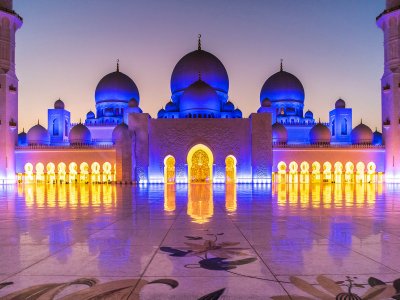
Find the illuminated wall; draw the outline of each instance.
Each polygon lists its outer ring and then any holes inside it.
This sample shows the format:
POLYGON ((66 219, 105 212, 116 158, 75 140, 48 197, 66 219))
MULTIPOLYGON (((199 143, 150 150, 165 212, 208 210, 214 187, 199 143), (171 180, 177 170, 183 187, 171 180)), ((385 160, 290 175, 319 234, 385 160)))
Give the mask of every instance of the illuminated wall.
POLYGON ((237 159, 237 182, 252 182, 255 175, 260 181, 266 182, 271 179, 272 152, 269 146, 272 142, 267 139, 272 139, 270 121, 266 114, 254 114, 248 119, 149 119, 140 115, 146 114, 130 115, 129 128, 136 132, 137 142, 132 156, 140 168, 136 175, 143 176, 138 178, 140 182, 164 182, 164 159, 170 154, 176 159, 176 182, 188 182, 188 175, 187 156, 191 148, 198 144, 204 144, 210 149, 214 157, 213 178, 214 183, 225 182, 226 166, 225 161, 227 156, 232 155, 237 159), (145 170, 148 166, 148 179, 145 170))
POLYGON ((31 149, 28 148, 24 149, 17 149, 15 153, 16 157, 16 173, 24 173, 25 164, 30 163, 34 166, 38 163, 43 163, 45 166, 49 163, 53 163, 56 165, 60 162, 64 162, 67 166, 73 162, 77 163, 78 165, 82 162, 86 162, 90 165, 95 162, 97 162, 102 165, 106 162, 110 162, 113 166, 116 162, 116 156, 115 149, 111 148, 73 149, 75 148, 43 149, 31 149))
POLYGON ((315 147, 304 148, 300 147, 291 147, 289 148, 273 148, 273 172, 278 172, 278 164, 282 161, 289 165, 290 162, 295 161, 299 165, 304 161, 308 162, 310 165, 315 161, 321 162, 321 167, 324 162, 330 162, 333 167, 336 162, 341 162, 344 166, 349 160, 355 164, 361 161, 367 166, 368 162, 373 162, 377 165, 376 172, 385 172, 385 149, 381 147, 358 148, 348 147, 346 148, 330 147, 315 148, 315 147))

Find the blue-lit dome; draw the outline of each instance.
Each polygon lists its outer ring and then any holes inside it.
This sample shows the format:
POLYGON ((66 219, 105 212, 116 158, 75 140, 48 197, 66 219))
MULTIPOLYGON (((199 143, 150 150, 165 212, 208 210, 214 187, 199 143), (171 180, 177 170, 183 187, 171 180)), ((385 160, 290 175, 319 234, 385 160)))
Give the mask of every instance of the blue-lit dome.
POLYGON ((366 125, 361 122, 361 123, 354 128, 351 132, 351 140, 352 144, 372 144, 373 140, 373 133, 371 129, 366 125))
POLYGON ((178 62, 173 71, 171 78, 171 90, 172 94, 184 90, 197 81, 200 73, 203 81, 205 82, 218 92, 228 93, 229 87, 229 80, 227 72, 223 64, 217 57, 210 53, 202 50, 197 50, 187 54, 178 62))
POLYGON ((167 103, 165 107, 165 111, 170 112, 176 112, 178 109, 176 105, 176 104, 171 101, 167 103))
POLYGON ((383 138, 382 133, 381 133, 376 130, 373 134, 373 139, 372 144, 375 145, 382 145, 383 143, 383 138))
POLYGON ((229 112, 233 112, 235 109, 234 104, 230 101, 229 101, 223 105, 223 110, 229 112))
POLYGON ((45 129, 42 125, 38 124, 32 127, 27 133, 27 143, 30 145, 46 145, 50 144, 50 137, 49 133, 46 128, 45 129))
POLYGON ((218 113, 220 112, 220 102, 217 94, 213 88, 205 82, 199 79, 196 82, 189 86, 185 91, 181 99, 180 104, 180 109, 181 113, 196 112, 200 112, 202 111, 218 113))
POLYGON ((310 144, 330 144, 331 140, 331 133, 328 127, 320 123, 319 123, 312 127, 309 134, 310 142, 310 144))
POLYGON ((292 74, 282 70, 267 79, 262 88, 260 95, 260 102, 262 103, 264 99, 268 99, 272 102, 287 101, 294 101, 303 103, 305 98, 305 94, 303 85, 297 77, 292 74))
POLYGON ((79 123, 72 128, 69 133, 69 140, 70 144, 90 144, 92 140, 90 130, 84 125, 80 123, 79 123))
POLYGON ((94 112, 90 111, 86 114, 86 118, 89 119, 94 119, 95 117, 95 116, 94 112))
POLYGON ((274 144, 286 144, 288 140, 288 134, 287 130, 284 125, 279 123, 276 123, 272 125, 272 140, 274 144))
POLYGON ((313 119, 313 114, 309 109, 305 114, 305 118, 312 119, 313 119))
POLYGON ((129 139, 129 130, 128 125, 124 123, 121 123, 115 127, 112 133, 112 140, 114 144, 118 141, 121 141, 125 139, 129 139))
POLYGON ((109 74, 102 78, 97 87, 95 93, 95 97, 96 103, 109 102, 122 102, 129 103, 130 99, 135 99, 139 103, 140 100, 138 88, 132 79, 123 73, 118 71, 109 74))
POLYGON ((18 134, 18 145, 27 145, 27 135, 24 130, 22 132, 18 134))

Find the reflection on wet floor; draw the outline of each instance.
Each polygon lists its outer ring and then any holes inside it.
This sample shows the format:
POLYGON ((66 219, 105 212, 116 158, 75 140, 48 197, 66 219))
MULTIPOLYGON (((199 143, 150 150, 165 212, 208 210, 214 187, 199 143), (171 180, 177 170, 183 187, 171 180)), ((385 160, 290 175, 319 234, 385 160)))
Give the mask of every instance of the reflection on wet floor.
MULTIPOLYGON (((60 276, 64 278, 74 279, 82 277, 163 277, 179 279, 181 285, 187 277, 200 278, 212 277, 216 288, 233 287, 245 279, 236 276, 246 277, 248 281, 242 292, 252 293, 258 284, 252 276, 263 278, 282 278, 287 281, 289 275, 304 276, 316 276, 320 274, 335 274, 339 279, 348 274, 363 276, 374 274, 394 280, 400 272, 400 263, 397 258, 400 245, 400 187, 393 185, 371 184, 293 184, 259 185, 207 184, 177 185, 173 184, 140 186, 120 185, 24 185, 0 190, 0 281, 11 280, 17 282, 16 288, 27 287, 26 277, 31 285, 60 276), (242 275, 221 274, 221 260, 213 261, 214 265, 200 265, 198 256, 185 255, 194 251, 202 252, 229 254, 231 260, 245 259, 246 264, 234 271, 242 275)), ((258 293, 267 293, 263 287, 258 293)), ((0 288, 0 297, 6 293, 0 288)), ((243 290, 234 290, 240 294, 243 290)))

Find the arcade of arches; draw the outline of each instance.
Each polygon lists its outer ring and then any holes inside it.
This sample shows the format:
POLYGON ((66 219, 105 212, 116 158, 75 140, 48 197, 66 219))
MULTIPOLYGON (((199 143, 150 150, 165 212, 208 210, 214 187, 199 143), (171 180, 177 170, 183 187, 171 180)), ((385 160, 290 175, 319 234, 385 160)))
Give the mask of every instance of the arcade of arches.
POLYGON ((285 162, 281 161, 277 167, 278 171, 273 174, 273 181, 277 183, 322 183, 320 182, 329 183, 383 183, 383 173, 379 172, 376 172, 376 164, 370 161, 367 165, 363 162, 359 162, 355 164, 352 162, 348 162, 343 165, 341 162, 337 162, 333 165, 329 162, 319 163, 321 162, 314 162, 310 165, 308 162, 304 161, 299 166, 297 162, 291 161, 288 166, 285 162))
POLYGON ((115 169, 110 162, 106 162, 101 165, 97 162, 93 162, 90 166, 87 162, 83 162, 78 165, 76 162, 72 162, 67 165, 63 162, 59 162, 57 165, 52 162, 47 163, 45 167, 44 163, 39 162, 34 165, 31 163, 26 163, 24 167, 24 173, 18 173, 18 183, 46 183, 50 184, 63 183, 110 183, 115 181, 115 169))

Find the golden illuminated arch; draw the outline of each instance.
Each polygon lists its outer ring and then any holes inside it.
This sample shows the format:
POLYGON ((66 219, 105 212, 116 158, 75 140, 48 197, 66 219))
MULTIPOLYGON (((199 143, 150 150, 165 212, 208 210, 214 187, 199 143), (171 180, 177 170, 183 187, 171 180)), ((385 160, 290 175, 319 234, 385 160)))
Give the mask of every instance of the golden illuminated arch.
POLYGON ((174 157, 170 155, 169 155, 165 157, 164 162, 164 183, 175 183, 176 178, 176 174, 175 167, 176 162, 174 157))
POLYGON ((278 163, 278 173, 281 174, 286 174, 286 172, 287 166, 285 162, 282 161, 278 163))
POLYGON ((213 168, 213 161, 214 163, 213 155, 210 149, 206 146, 202 144, 198 144, 190 149, 187 157, 188 167, 188 183, 208 183, 212 182, 213 168))
POLYGON ((304 161, 303 161, 300 166, 301 174, 309 174, 309 171, 310 167, 308 162, 304 161))
POLYGON ((298 170, 298 164, 294 161, 292 161, 289 165, 289 172, 292 174, 297 174, 298 170))
POLYGON ((232 155, 228 155, 225 160, 226 170, 226 183, 236 183, 236 168, 237 162, 236 158, 232 155))

